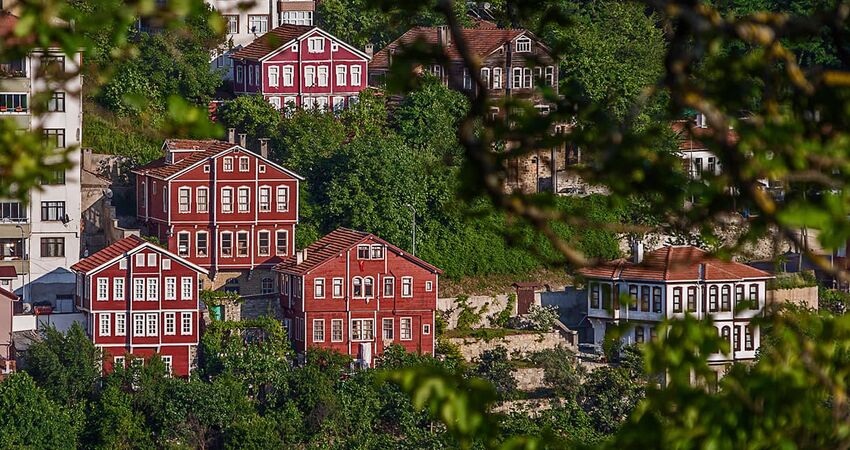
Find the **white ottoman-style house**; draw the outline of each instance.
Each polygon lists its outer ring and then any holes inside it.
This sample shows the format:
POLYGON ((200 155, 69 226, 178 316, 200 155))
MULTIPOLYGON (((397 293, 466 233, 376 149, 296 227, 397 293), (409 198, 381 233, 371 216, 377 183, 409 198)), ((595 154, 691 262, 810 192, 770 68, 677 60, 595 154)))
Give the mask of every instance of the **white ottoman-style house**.
POLYGON ((655 338, 657 326, 663 319, 681 317, 688 313, 700 319, 709 316, 713 319, 718 335, 730 341, 730 355, 711 354, 708 362, 721 368, 733 362, 753 360, 760 345, 760 329, 750 321, 764 308, 766 283, 773 275, 742 263, 722 260, 709 256, 707 252, 693 246, 667 246, 648 253, 645 258, 641 258, 642 249, 636 251, 633 260, 619 259, 578 271, 587 279, 588 319, 594 330, 594 343, 601 344, 609 326, 627 321, 634 325, 622 338, 624 344, 640 343, 655 338), (634 300, 628 304, 619 301, 622 294, 628 294, 634 300))

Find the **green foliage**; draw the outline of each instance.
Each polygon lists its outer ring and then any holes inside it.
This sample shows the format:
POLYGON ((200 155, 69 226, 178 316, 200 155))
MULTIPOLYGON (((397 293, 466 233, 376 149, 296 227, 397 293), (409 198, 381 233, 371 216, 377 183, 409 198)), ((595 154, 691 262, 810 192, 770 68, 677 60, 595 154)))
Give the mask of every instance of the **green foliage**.
POLYGON ((590 371, 581 388, 578 401, 590 417, 599 432, 608 434, 616 431, 632 412, 644 395, 643 388, 637 379, 633 378, 630 373, 623 369, 606 366, 590 371))
POLYGON ((62 405, 85 404, 90 398, 92 391, 100 376, 100 351, 96 348, 78 323, 74 323, 66 335, 51 327, 47 327, 42 332, 42 339, 32 344, 26 353, 25 370, 40 386, 44 387, 49 398, 62 405))
POLYGON ((247 134, 249 149, 258 150, 257 138, 271 138, 277 135, 281 120, 282 114, 277 110, 261 95, 243 95, 222 104, 216 111, 216 115, 220 123, 229 128, 235 128, 237 132, 247 134))
POLYGON ((786 273, 780 273, 776 274, 776 278, 769 280, 766 288, 770 290, 777 289, 791 289, 817 286, 818 282, 813 271, 802 271, 804 272, 786 273))
POLYGON ((553 330, 555 323, 559 318, 558 307, 551 305, 542 306, 538 305, 532 305, 529 309, 527 318, 531 325, 532 329, 543 332, 549 332, 553 330))
POLYGON ((162 142, 158 137, 156 131, 139 123, 117 117, 105 111, 97 110, 87 111, 84 115, 83 147, 91 148, 100 153, 119 155, 131 158, 138 164, 143 164, 162 157, 162 142))
POLYGON ((92 442, 99 442, 102 448, 116 449, 153 448, 150 435, 145 427, 144 416, 133 408, 132 402, 133 398, 130 394, 124 392, 116 385, 112 384, 107 386, 101 393, 99 401, 95 404, 98 414, 94 415, 93 429, 88 432, 93 433, 92 442))
POLYGON ((543 350, 533 353, 530 357, 531 362, 544 369, 544 381, 547 387, 553 391, 557 396, 574 402, 581 390, 581 381, 585 374, 585 368, 579 364, 573 352, 563 347, 555 347, 557 348, 543 350))
POLYGON ((845 314, 850 306, 850 294, 839 290, 831 289, 820 287, 818 291, 818 306, 821 310, 828 311, 833 314, 840 315, 845 314))
POLYGON ((485 351, 475 360, 476 366, 475 371, 476 375, 492 383, 496 391, 501 399, 510 399, 516 397, 517 393, 517 381, 513 374, 513 366, 510 362, 506 347, 499 346, 494 349, 485 351))
POLYGON ((456 300, 456 306, 459 310, 456 326, 459 331, 467 332, 480 323, 482 319, 485 307, 476 308, 468 304, 469 296, 465 295, 459 295, 456 300))
POLYGON ((9 375, 0 385, 0 405, 5 413, 0 416, 0 441, 5 448, 39 448, 72 449, 77 447, 77 437, 79 430, 74 426, 74 422, 69 412, 48 398, 44 390, 37 385, 33 378, 25 373, 9 375))
POLYGON ((495 326, 503 328, 506 327, 513 314, 516 307, 517 297, 515 293, 509 293, 506 304, 504 308, 495 316, 491 322, 495 326))

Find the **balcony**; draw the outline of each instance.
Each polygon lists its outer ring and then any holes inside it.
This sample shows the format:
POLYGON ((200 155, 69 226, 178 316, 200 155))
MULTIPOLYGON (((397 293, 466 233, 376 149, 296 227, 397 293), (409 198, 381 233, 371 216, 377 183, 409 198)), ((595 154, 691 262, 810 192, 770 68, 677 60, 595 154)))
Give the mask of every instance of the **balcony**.
POLYGON ((5 78, 27 78, 27 69, 26 58, 21 58, 15 60, 0 62, 0 77, 5 78))

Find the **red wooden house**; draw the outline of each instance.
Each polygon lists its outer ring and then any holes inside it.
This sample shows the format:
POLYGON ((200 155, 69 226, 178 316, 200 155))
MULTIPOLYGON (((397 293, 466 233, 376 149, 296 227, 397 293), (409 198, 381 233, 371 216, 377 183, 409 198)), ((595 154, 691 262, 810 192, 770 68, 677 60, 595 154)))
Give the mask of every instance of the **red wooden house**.
POLYGON ((130 236, 114 243, 71 266, 76 275, 76 307, 85 314, 86 329, 94 344, 105 352, 104 371, 111 371, 116 364, 125 364, 127 354, 145 359, 157 353, 161 356, 167 367, 175 376, 188 376, 194 365, 199 339, 199 299, 201 280, 206 277, 206 270, 162 248, 136 236, 130 236))
POLYGON ((325 236, 275 267, 279 275, 280 297, 285 323, 297 352, 313 347, 329 348, 354 357, 363 365, 371 365, 374 356, 379 356, 389 344, 401 344, 407 351, 434 354, 434 327, 438 282, 441 270, 369 233, 340 228, 325 236))
MULTIPOLYGON (((213 140, 167 140, 163 146, 165 157, 133 170, 136 175, 137 218, 146 225, 149 234, 157 237, 178 255, 210 271, 215 282, 217 272, 226 272, 227 280, 239 280, 240 274, 260 270, 267 274, 258 290, 268 294, 274 292, 271 268, 292 254, 295 229, 298 222, 298 197, 300 176, 268 160, 266 146, 257 154, 233 143, 213 140)), ((238 284, 231 290, 239 290, 238 284)), ((241 293, 247 293, 244 285, 241 293)))
POLYGON ((261 94, 279 109, 286 106, 340 110, 350 104, 367 85, 369 56, 317 27, 287 24, 276 28, 258 38, 232 55, 234 70, 234 93, 239 94, 261 94))

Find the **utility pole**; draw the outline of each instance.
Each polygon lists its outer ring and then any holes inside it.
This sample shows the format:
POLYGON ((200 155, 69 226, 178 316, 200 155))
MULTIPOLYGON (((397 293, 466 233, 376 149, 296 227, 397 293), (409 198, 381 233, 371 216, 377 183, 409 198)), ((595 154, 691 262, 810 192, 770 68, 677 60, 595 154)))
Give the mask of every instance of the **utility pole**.
POLYGON ((416 211, 414 207, 409 203, 405 205, 412 211, 412 255, 415 256, 416 254, 416 211))

